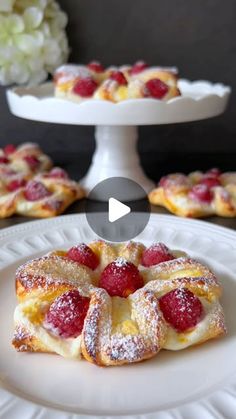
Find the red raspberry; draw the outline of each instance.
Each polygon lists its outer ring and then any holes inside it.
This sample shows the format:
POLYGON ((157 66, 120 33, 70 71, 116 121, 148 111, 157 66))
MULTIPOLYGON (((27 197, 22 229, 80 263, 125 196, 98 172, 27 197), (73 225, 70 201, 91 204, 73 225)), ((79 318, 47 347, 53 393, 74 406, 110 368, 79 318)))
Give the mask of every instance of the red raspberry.
POLYGON ((9 159, 8 158, 4 156, 0 156, 0 164, 5 164, 9 163, 9 159))
POLYGON ((122 258, 119 258, 114 261, 106 266, 101 275, 99 283, 99 287, 103 288, 107 291, 110 296, 114 296, 127 297, 138 289, 144 285, 143 279, 138 270, 136 266, 132 263, 122 258))
POLYGON ((75 338, 81 334, 83 328, 84 322, 89 306, 90 299, 86 297, 81 296, 78 290, 74 289, 67 292, 58 297, 52 304, 46 314, 44 322, 44 327, 54 334, 58 336, 58 335, 64 338, 75 338))
POLYGON ((67 257, 72 260, 77 262, 88 267, 93 270, 95 270, 99 264, 99 260, 97 256, 93 251, 93 250, 89 248, 86 244, 82 243, 78 245, 71 248, 67 253, 67 257))
POLYGON ((198 185, 193 186, 189 193, 190 200, 191 199, 192 199, 196 201, 199 201, 203 203, 209 203, 212 201, 213 197, 212 193, 208 186, 204 184, 196 184, 198 185))
POLYGON ((87 66, 90 70, 96 72, 96 73, 100 73, 104 71, 105 70, 101 63, 96 61, 91 61, 93 62, 90 62, 87 66))
POLYGON ((26 199, 30 201, 36 201, 42 199, 51 195, 51 193, 41 182, 32 180, 33 181, 29 181, 26 187, 25 192, 24 194, 26 199))
POLYGON ((161 243, 155 243, 152 245, 143 252, 141 263, 143 266, 148 267, 167 261, 175 259, 175 257, 171 254, 169 250, 165 244, 161 243))
POLYGON ((77 82, 73 88, 73 93, 82 97, 91 97, 94 93, 98 86, 96 82, 91 78, 88 77, 88 78, 81 79, 77 82))
POLYGON ((127 85, 127 81, 124 75, 121 71, 113 71, 110 75, 110 79, 115 81, 120 85, 127 85))
POLYGON ((148 68, 147 62, 146 64, 144 61, 137 61, 132 67, 131 71, 131 75, 137 74, 148 68))
POLYGON ((7 187, 8 191, 12 192, 15 191, 20 188, 24 187, 26 185, 26 181, 23 179, 15 179, 8 183, 7 187))
POLYGON ((49 173, 48 176, 51 177, 55 178, 68 179, 69 177, 66 171, 61 168, 57 167, 53 168, 49 173))
POLYGON ((220 186, 221 184, 221 183, 217 177, 205 176, 204 176, 199 183, 199 184, 204 185, 205 185, 209 188, 215 187, 216 186, 220 186))
POLYGON ((158 99, 162 99, 168 92, 169 88, 165 83, 158 79, 151 79, 145 83, 145 86, 144 93, 146 97, 152 97, 158 99))
POLYGON ((5 146, 4 149, 4 153, 7 155, 14 153, 16 150, 16 149, 15 145, 11 144, 9 144, 5 146))
POLYGON ((36 156, 32 155, 26 155, 24 158, 24 159, 30 167, 33 170, 37 169, 40 163, 39 159, 36 156))
POLYGON ((163 188, 168 185, 169 181, 169 177, 167 176, 163 176, 160 180, 158 186, 163 187, 163 188))
POLYGON ((211 176, 212 177, 219 177, 221 175, 221 171, 217 168, 213 168, 209 170, 206 172, 206 174, 211 176))
POLYGON ((161 297, 159 301, 160 308, 166 321, 179 332, 184 332, 191 328, 195 327, 200 320, 203 314, 203 307, 201 301, 192 292, 185 288, 179 288, 169 292, 161 297))

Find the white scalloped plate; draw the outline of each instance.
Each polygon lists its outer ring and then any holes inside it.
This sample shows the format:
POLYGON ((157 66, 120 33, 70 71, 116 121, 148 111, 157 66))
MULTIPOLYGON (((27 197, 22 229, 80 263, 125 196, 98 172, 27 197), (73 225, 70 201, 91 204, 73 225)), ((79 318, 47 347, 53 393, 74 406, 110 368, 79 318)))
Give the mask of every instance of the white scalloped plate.
POLYGON ((131 99, 123 101, 117 104, 108 101, 98 100, 85 100, 80 103, 75 103, 67 100, 55 98, 53 94, 53 87, 52 83, 46 83, 37 87, 18 87, 7 91, 7 97, 9 106, 11 111, 14 115, 28 119, 40 121, 68 124, 97 125, 141 125, 174 123, 191 121, 203 119, 215 116, 221 114, 226 108, 231 89, 223 84, 213 84, 207 81, 199 81, 191 82, 187 80, 180 80, 178 85, 183 95, 166 101, 162 101, 153 99, 131 99))
POLYGON ((55 219, 28 223, 2 230, 0 234, 1 251, 0 256, 0 317, 1 321, 0 334, 0 419, 60 419, 110 417, 129 417, 133 419, 200 419, 224 418, 231 419, 236 418, 236 312, 235 298, 236 292, 236 232, 201 221, 183 219, 164 215, 152 215, 145 231, 137 238, 147 244, 158 240, 163 241, 172 248, 179 248, 207 263, 223 281, 224 293, 222 302, 225 310, 228 329, 227 337, 193 348, 178 352, 162 351, 153 359, 142 363, 120 367, 102 368, 87 363, 63 359, 55 355, 39 354, 24 354, 15 352, 10 343, 13 328, 12 321, 14 307, 16 303, 14 292, 14 273, 17 266, 28 259, 38 256, 54 248, 67 248, 76 243, 95 239, 95 235, 88 226, 84 215, 59 217, 55 219))

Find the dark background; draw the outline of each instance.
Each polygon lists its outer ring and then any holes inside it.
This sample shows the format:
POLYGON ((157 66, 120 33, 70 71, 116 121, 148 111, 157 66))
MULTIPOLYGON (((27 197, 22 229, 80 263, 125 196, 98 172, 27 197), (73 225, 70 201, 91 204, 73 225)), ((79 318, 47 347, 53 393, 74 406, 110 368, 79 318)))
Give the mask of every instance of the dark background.
MULTIPOLYGON (((163 173, 174 170, 185 171, 217 165, 224 169, 236 170, 236 129, 235 116, 236 98, 234 94, 236 80, 236 0, 200 0, 196 1, 184 0, 144 0, 76 0, 60 0, 59 2, 70 18, 67 29, 71 50, 71 61, 85 63, 94 59, 102 61, 105 65, 131 63, 141 58, 151 64, 175 65, 179 68, 181 76, 191 79, 206 79, 216 82, 223 82, 233 87, 233 93, 229 106, 225 114, 217 118, 199 122, 161 126, 141 127, 139 146, 143 165, 150 176, 156 179, 163 173)), ((78 178, 83 175, 90 161, 94 144, 92 127, 80 127, 38 123, 19 119, 10 115, 6 104, 4 88, 0 88, 0 145, 10 142, 35 141, 40 143, 46 152, 52 155, 56 163, 66 166, 72 174, 76 174, 78 178)))

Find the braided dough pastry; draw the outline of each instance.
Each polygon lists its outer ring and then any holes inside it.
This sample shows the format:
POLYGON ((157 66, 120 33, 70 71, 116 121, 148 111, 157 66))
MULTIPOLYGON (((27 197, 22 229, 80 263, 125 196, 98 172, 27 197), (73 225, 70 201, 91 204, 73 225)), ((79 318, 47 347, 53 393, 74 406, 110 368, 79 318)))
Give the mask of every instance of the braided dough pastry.
POLYGON ((149 201, 153 204, 163 206, 173 213, 180 216, 193 218, 214 215, 226 217, 236 217, 236 172, 221 173, 218 169, 212 169, 204 173, 199 171, 190 173, 188 176, 181 173, 177 173, 166 176, 161 179, 158 186, 149 193, 149 201))
POLYGON ((100 63, 96 62, 89 63, 87 66, 70 64, 59 67, 54 74, 55 96, 78 102, 82 100, 92 98, 102 100, 108 100, 114 102, 119 102, 128 99, 149 97, 161 100, 167 100, 180 95, 180 92, 177 85, 178 84, 177 69, 170 67, 148 67, 146 63, 139 61, 132 66, 128 65, 124 65, 120 67, 109 67, 105 69, 100 63))
POLYGON ((147 249, 142 243, 132 242, 121 244, 113 244, 102 241, 95 241, 88 245, 82 244, 75 246, 68 251, 53 251, 43 257, 30 261, 19 267, 16 273, 16 291, 19 304, 14 313, 15 329, 13 344, 18 351, 45 352, 55 353, 65 357, 77 359, 83 358, 98 365, 118 365, 137 362, 153 357, 162 349, 179 350, 222 335, 226 332, 223 311, 219 301, 222 290, 214 274, 205 266, 181 252, 171 251, 163 244, 157 243, 147 249))

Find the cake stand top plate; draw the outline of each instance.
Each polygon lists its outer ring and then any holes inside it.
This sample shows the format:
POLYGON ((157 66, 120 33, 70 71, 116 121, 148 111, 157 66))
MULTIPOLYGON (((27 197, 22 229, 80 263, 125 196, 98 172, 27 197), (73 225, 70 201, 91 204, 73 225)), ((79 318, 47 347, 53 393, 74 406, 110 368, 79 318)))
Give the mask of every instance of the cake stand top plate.
POLYGON ((55 123, 85 125, 137 125, 166 124, 192 121, 204 119, 216 116, 224 112, 231 92, 230 87, 219 84, 213 84, 207 81, 196 81, 192 82, 187 80, 181 79, 178 84, 183 95, 166 101, 146 98, 142 99, 131 99, 123 101, 119 103, 114 103, 107 101, 89 99, 77 104, 71 101, 54 97, 53 88, 53 83, 46 83, 36 87, 19 87, 7 90, 7 99, 11 112, 16 116, 32 120, 55 123))

